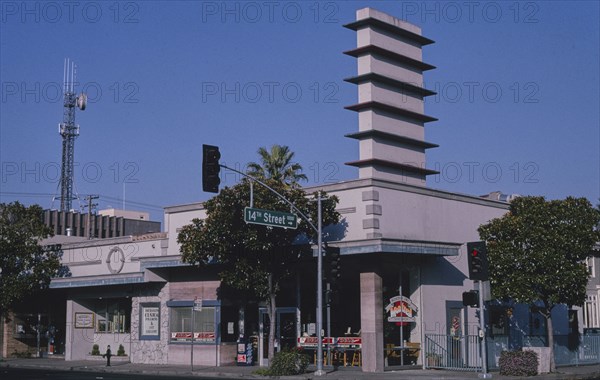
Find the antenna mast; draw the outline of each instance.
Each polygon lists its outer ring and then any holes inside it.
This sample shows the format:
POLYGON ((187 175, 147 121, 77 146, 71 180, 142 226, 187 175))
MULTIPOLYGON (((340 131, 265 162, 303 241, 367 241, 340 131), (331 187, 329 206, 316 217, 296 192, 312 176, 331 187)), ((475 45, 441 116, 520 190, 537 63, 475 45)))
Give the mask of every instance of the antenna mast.
POLYGON ((63 79, 64 99, 63 122, 59 124, 59 133, 62 138, 62 161, 60 185, 61 185, 60 210, 67 212, 72 209, 72 200, 77 198, 73 196, 74 152, 74 145, 75 139, 79 134, 79 125, 75 125, 75 108, 77 107, 81 110, 85 110, 87 103, 87 97, 83 92, 78 96, 75 95, 74 86, 75 82, 76 68, 75 63, 66 58, 64 62, 63 79))

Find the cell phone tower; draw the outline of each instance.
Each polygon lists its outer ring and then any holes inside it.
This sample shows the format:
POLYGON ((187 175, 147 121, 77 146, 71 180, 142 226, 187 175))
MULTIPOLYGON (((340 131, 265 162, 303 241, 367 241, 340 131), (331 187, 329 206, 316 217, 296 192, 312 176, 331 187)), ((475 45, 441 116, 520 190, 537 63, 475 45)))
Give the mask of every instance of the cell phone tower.
POLYGON ((87 105, 87 95, 82 93, 78 96, 75 95, 74 87, 76 78, 76 65, 68 57, 64 62, 63 80, 64 86, 64 99, 63 122, 59 124, 59 133, 62 137, 62 161, 60 185, 61 185, 60 210, 67 212, 72 209, 72 200, 77 199, 73 194, 74 166, 74 147, 75 139, 79 134, 79 125, 75 125, 75 110, 78 108, 83 111, 87 105))

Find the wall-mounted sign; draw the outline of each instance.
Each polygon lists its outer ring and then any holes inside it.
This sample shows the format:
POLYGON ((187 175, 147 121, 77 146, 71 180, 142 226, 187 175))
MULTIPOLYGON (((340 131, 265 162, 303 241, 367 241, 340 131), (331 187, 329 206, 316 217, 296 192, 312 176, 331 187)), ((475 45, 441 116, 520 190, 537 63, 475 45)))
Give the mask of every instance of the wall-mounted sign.
POLYGON ((387 322, 394 322, 400 325, 404 325, 416 322, 416 318, 415 315, 418 310, 417 306, 407 297, 403 296, 396 296, 391 298, 389 303, 385 309, 388 314, 387 322))
POLYGON ((139 335, 141 340, 160 340, 160 303, 156 302, 157 303, 141 303, 140 306, 140 324, 139 322, 140 330, 139 335))
MULTIPOLYGON (((214 332, 194 332, 194 342, 205 343, 212 343, 216 342, 216 336, 214 332)), ((191 341, 192 336, 192 332, 171 332, 171 340, 174 341, 187 342, 191 341)))
POLYGON ((94 328, 94 315, 93 313, 83 312, 76 312, 75 315, 75 328, 94 328))
MULTIPOLYGON (((323 346, 332 345, 335 347, 346 348, 361 348, 362 344, 362 337, 322 337, 322 342, 323 346)), ((318 343, 318 337, 298 337, 297 340, 297 345, 300 347, 317 347, 318 343)))

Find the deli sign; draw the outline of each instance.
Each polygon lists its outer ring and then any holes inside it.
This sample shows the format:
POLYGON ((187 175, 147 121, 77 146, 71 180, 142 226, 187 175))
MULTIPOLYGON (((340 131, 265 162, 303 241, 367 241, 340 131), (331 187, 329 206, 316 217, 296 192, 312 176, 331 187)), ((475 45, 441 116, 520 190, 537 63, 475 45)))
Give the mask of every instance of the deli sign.
POLYGON ((385 309, 388 314, 387 322, 395 322, 400 325, 404 325, 408 323, 413 323, 417 321, 415 315, 418 310, 417 306, 407 297, 403 296, 395 296, 390 299, 389 303, 385 309))

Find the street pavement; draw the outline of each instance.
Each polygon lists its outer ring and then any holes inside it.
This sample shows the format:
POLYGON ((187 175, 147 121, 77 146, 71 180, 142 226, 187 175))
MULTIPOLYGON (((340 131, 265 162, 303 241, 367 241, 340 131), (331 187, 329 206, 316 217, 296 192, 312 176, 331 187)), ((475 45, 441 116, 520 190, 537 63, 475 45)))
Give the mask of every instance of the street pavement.
MULTIPOLYGON (((149 364, 115 363, 110 367, 106 367, 104 362, 94 361, 66 361, 61 358, 49 358, 15 359, 11 358, 0 360, 0 369, 4 368, 43 369, 69 371, 81 371, 100 372, 125 375, 154 375, 172 377, 186 377, 236 379, 242 378, 249 379, 265 379, 266 377, 253 373, 259 368, 255 366, 224 366, 220 367, 208 366, 194 366, 193 372, 189 365, 167 365, 149 364)), ((322 376, 315 376, 313 367, 304 375, 281 377, 283 379, 430 379, 477 379, 480 374, 473 372, 464 372, 440 370, 405 369, 375 373, 362 372, 359 368, 339 368, 325 367, 326 375, 322 376)), ((531 379, 538 379, 560 380, 567 379, 600 379, 600 365, 591 365, 587 366, 559 367, 556 373, 539 375, 531 379)), ((492 378, 507 380, 518 379, 518 377, 501 376, 498 372, 491 372, 492 378)))

